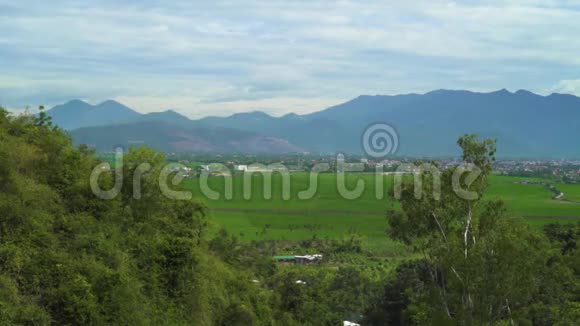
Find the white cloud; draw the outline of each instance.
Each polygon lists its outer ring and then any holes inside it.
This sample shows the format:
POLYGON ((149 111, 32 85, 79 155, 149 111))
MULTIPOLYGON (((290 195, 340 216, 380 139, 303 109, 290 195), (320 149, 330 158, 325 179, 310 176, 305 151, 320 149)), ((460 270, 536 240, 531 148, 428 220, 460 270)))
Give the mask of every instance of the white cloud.
POLYGON ((559 93, 571 94, 575 95, 580 96, 580 79, 577 79, 573 80, 562 80, 560 81, 550 89, 550 92, 559 93))
POLYGON ((322 104, 363 94, 420 92, 440 88, 549 90, 561 80, 574 80, 580 76, 571 75, 580 63, 580 43, 576 41, 580 28, 580 10, 570 1, 540 0, 502 0, 458 2, 435 0, 423 0, 399 2, 357 1, 328 2, 324 1, 212 2, 182 1, 160 2, 77 1, 73 0, 46 2, 0 0, 0 100, 13 107, 29 104, 56 104, 64 99, 77 98, 99 101, 109 98, 124 98, 147 111, 176 106, 190 116, 221 115, 247 109, 265 109, 277 114, 295 110, 302 112, 324 108, 322 104))

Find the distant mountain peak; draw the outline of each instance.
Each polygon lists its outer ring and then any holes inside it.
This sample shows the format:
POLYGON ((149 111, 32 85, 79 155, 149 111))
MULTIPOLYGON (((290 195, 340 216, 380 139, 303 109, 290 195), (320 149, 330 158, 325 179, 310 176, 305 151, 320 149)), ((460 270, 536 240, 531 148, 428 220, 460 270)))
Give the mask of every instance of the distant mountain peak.
POLYGON ((182 114, 172 109, 168 109, 160 112, 151 112, 146 114, 146 116, 152 116, 150 117, 157 116, 162 116, 172 118, 178 118, 180 119, 191 120, 182 114))
POLYGON ((166 115, 171 115, 185 118, 190 119, 188 118, 182 114, 172 109, 168 109, 160 113, 168 114, 166 115))
POLYGON ((530 91, 524 89, 520 89, 516 91, 515 94, 527 94, 530 95, 528 94, 538 95, 530 91))
POLYGON ((288 113, 282 116, 284 118, 294 118, 301 117, 297 114, 292 112, 290 113, 288 113))
POLYGON ((100 107, 119 107, 128 108, 127 106, 121 103, 111 99, 104 101, 101 103, 95 106, 95 107, 99 108, 100 107))
POLYGON ((232 117, 243 117, 262 118, 271 118, 273 117, 263 111, 253 110, 255 111, 245 112, 236 113, 232 115, 230 116, 232 117))
POLYGON ((450 92, 452 92, 452 90, 442 89, 437 89, 425 93, 424 95, 433 95, 442 94, 450 92))
POLYGON ((489 94, 506 95, 511 95, 515 93, 512 93, 508 90, 506 88, 502 88, 502 89, 495 91, 489 93, 489 94))
POLYGON ((547 96, 550 97, 554 97, 571 98, 579 98, 575 95, 571 94, 567 94, 555 92, 547 96))
MULTIPOLYGON (((511 92, 505 88, 503 88, 498 90, 489 92, 479 92, 466 90, 444 89, 439 89, 428 92, 423 95, 443 95, 464 94, 486 94, 507 95, 516 94, 511 92)), ((524 91, 526 90, 521 90, 524 91)))
POLYGON ((103 102, 96 106, 90 104, 80 100, 73 100, 64 104, 56 106, 47 111, 47 114, 52 117, 54 123, 60 127, 69 130, 83 127, 105 125, 136 118, 140 116, 140 114, 124 105, 113 100, 108 100, 103 102))
POLYGON ((73 99, 69 101, 68 101, 60 106, 92 106, 92 105, 82 100, 78 99, 73 99))
POLYGON ((265 112, 257 110, 255 110, 248 113, 251 115, 262 116, 266 116, 270 117, 270 115, 265 112))
POLYGON ((107 100, 106 100, 100 103, 99 105, 115 104, 122 104, 114 100, 110 99, 109 99, 107 100))
POLYGON ((159 112, 151 112, 140 116, 138 120, 145 122, 145 121, 152 122, 163 122, 168 124, 172 124, 182 126, 188 125, 193 122, 187 117, 171 109, 167 109, 167 110, 159 112))

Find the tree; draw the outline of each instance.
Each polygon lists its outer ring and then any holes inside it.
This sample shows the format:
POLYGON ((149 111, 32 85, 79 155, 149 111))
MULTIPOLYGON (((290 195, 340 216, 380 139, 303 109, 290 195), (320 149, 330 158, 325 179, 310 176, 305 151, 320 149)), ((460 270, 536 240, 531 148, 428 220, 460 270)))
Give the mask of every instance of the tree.
MULTIPOLYGON (((466 135, 459 139, 458 144, 463 150, 463 167, 477 173, 458 173, 459 167, 442 171, 440 199, 430 196, 415 197, 415 183, 405 182, 400 199, 402 212, 389 212, 389 222, 392 236, 411 245, 422 255, 431 279, 426 289, 409 293, 407 312, 413 321, 420 324, 433 320, 445 320, 471 324, 510 321, 525 317, 526 309, 540 292, 536 284, 541 283, 551 251, 544 237, 532 230, 521 220, 507 217, 503 202, 499 200, 483 200, 495 154, 495 142, 491 140, 479 140, 475 135, 466 135), (475 195, 466 199, 465 192, 475 195)), ((434 176, 421 171, 423 193, 431 194, 435 191, 432 180, 434 176)))

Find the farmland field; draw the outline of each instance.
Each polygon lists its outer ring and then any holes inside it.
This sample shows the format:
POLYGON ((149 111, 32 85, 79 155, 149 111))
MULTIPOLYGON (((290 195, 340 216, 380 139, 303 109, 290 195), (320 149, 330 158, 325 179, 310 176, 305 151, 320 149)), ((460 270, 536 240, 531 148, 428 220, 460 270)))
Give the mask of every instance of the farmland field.
MULTIPOLYGON (((319 174, 317 188, 310 199, 298 199, 298 193, 309 188, 310 182, 308 173, 291 173, 289 198, 283 198, 282 179, 279 174, 273 174, 272 179, 271 199, 264 199, 263 175, 255 173, 244 197, 244 179, 240 174, 231 178, 233 191, 231 199, 224 198, 225 177, 209 177, 208 182, 209 188, 220 193, 220 199, 209 199, 201 192, 199 179, 190 179, 185 183, 188 189, 192 190, 195 197, 206 204, 210 209, 210 215, 215 227, 224 227, 241 238, 247 240, 270 239, 302 240, 314 238, 340 239, 352 231, 364 235, 368 248, 391 252, 399 251, 402 247, 385 236, 386 222, 385 211, 390 208, 397 209, 397 205, 386 194, 389 189, 393 187, 393 176, 384 176, 382 182, 372 174, 355 173, 346 175, 347 189, 354 189, 357 182, 364 182, 364 190, 356 199, 344 199, 337 188, 337 176, 333 174, 319 174), (377 187, 383 185, 384 196, 377 197, 377 187)), ((562 223, 580 221, 580 204, 556 201, 550 191, 541 185, 519 183, 526 178, 498 176, 492 176, 486 199, 500 198, 504 200, 510 214, 515 217, 525 217, 532 226, 539 227, 548 223, 562 223)), ((570 194, 580 194, 580 185, 565 187, 570 194)))
POLYGON ((573 201, 580 202, 580 184, 559 184, 555 185, 557 189, 565 193, 564 199, 571 201, 573 201))
MULTIPOLYGON (((518 183, 523 180, 530 180, 530 178, 496 176, 492 176, 491 180, 491 184, 486 195, 489 198, 500 198, 505 202, 509 212, 515 216, 530 217, 570 217, 580 217, 580 205, 552 199, 553 193, 541 185, 531 184, 526 185, 518 183)), ((580 192, 580 185, 567 185, 570 187, 569 192, 580 192)), ((549 180, 531 179, 537 181, 549 182, 549 180)), ((559 185, 555 185, 559 190, 564 191, 559 185)), ((565 220, 555 218, 550 220, 565 220)))

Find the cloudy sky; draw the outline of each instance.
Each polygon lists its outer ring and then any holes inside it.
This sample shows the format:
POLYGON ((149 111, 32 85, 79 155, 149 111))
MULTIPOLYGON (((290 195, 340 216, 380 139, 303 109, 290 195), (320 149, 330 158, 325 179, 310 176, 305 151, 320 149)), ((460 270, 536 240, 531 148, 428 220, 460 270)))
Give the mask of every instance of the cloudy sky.
POLYGON ((0 105, 13 109, 42 104, 49 106, 77 98, 96 103, 110 98, 118 100, 144 113, 172 108, 192 118, 210 115, 223 115, 252 110, 262 110, 274 115, 312 112, 363 94, 392 94, 428 91, 441 88, 489 91, 504 88, 511 90, 525 89, 544 94, 555 92, 580 94, 580 5, 578 1, 532 0, 450 1, 428 0, 398 1, 229 1, 109 0, 78 1, 74 0, 29 1, 0 0, 0 105))

